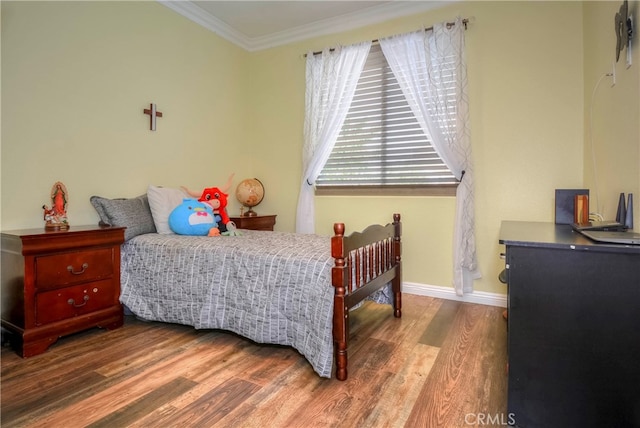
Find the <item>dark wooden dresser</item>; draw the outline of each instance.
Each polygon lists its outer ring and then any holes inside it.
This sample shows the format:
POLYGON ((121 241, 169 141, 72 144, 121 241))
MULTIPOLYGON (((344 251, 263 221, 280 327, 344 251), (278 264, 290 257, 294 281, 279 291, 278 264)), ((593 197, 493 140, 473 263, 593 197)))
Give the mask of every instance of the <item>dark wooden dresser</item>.
POLYGON ((229 217, 236 225, 238 229, 266 230, 273 231, 274 226, 276 222, 276 215, 259 215, 255 216, 245 216, 229 217))
POLYGON ((597 244, 571 229, 569 225, 528 222, 503 222, 500 231, 500 243, 506 245, 506 266, 508 289, 508 408, 510 419, 519 427, 594 427, 640 427, 640 245, 597 244))
POLYGON ((97 226, 73 226, 65 231, 46 231, 42 228, 1 232, 1 260, 2 276, 1 281, 2 303, 1 310, 2 326, 9 331, 12 344, 20 356, 27 357, 42 353, 61 336, 97 326, 113 329, 123 325, 123 311, 119 302, 120 286, 120 246, 124 241, 124 228, 104 228, 97 226))

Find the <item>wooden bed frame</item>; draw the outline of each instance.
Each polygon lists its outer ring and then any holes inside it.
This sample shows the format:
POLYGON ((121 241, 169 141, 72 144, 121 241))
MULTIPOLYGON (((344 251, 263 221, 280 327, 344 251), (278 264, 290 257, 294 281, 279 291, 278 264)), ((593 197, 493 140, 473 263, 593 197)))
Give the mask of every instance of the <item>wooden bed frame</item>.
MULTIPOLYGON (((391 283, 393 297, 393 313, 395 317, 401 317, 401 229, 400 214, 394 214, 392 223, 385 225, 373 225, 360 232, 355 232, 345 237, 345 223, 334 223, 334 235, 331 239, 331 257, 335 260, 331 272, 331 282, 334 288, 332 339, 334 343, 335 373, 338 380, 347 380, 347 353, 349 334, 349 311, 373 293, 391 283)), ((109 273, 109 278, 120 279, 120 247, 125 226, 114 227, 97 229, 90 233, 103 235, 107 233, 118 234, 118 240, 109 241, 110 249, 117 256, 109 266, 113 265, 114 274, 109 273)), ((113 310, 117 312, 117 321, 108 327, 122 326, 122 310, 118 301, 114 300, 113 310)), ((87 244, 77 243, 79 250, 74 252, 74 257, 79 258, 86 257, 87 244)), ((81 320, 98 319, 99 326, 102 319, 91 312, 71 318, 81 320)), ((109 287, 115 300, 120 293, 119 280, 109 287)), ((66 330, 56 330, 42 351, 60 335, 71 332, 66 330)), ((71 308, 78 311, 94 310, 81 304, 71 308)), ((65 232, 64 236, 72 237, 80 233, 74 228, 69 232, 65 232)), ((67 301, 65 296, 62 305, 66 308, 74 300, 67 301)), ((5 260, 3 247, 3 269, 5 260)), ((3 318, 6 312, 3 307, 3 318)), ((3 246, 5 241, 3 232, 3 246)), ((100 241, 101 245, 107 243, 100 241)))
POLYGON ((334 235, 331 240, 331 252, 336 264, 332 269, 332 284, 335 289, 333 323, 333 337, 335 345, 336 375, 337 380, 346 380, 348 376, 347 369, 347 352, 349 333, 349 310, 373 293, 391 282, 393 294, 393 313, 396 318, 401 317, 401 229, 400 214, 393 214, 393 222, 385 226, 373 225, 360 232, 355 232, 348 236, 344 236, 345 228, 344 223, 334 223, 334 235))

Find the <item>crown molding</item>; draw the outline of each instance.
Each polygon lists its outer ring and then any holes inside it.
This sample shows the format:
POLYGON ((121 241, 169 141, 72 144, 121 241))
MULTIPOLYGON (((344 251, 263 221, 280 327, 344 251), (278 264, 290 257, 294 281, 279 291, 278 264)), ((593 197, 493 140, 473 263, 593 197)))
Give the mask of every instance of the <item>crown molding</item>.
POLYGON ((196 5, 190 1, 156 0, 160 3, 220 36, 250 52, 262 50, 308 39, 349 30, 413 14, 437 9, 453 2, 449 1, 401 1, 389 3, 346 14, 333 18, 321 20, 308 25, 301 26, 264 36, 251 38, 233 28, 196 5))
POLYGON ((261 50, 313 38, 350 30, 405 16, 436 9, 446 5, 446 2, 420 1, 407 1, 405 2, 394 2, 353 12, 336 17, 317 21, 311 24, 294 28, 281 32, 257 38, 251 40, 252 50, 261 50))
POLYGON ((161 4, 209 30, 237 45, 247 50, 251 51, 251 39, 246 36, 204 10, 193 3, 189 1, 156 0, 161 4))

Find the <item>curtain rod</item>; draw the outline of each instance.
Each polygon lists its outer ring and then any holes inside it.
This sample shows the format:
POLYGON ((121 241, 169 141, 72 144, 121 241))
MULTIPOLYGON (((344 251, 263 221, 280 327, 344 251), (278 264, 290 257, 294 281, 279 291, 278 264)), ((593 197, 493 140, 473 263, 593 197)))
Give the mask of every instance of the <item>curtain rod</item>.
MULTIPOLYGON (((462 21, 465 30, 467 29, 467 25, 470 19, 466 18, 465 17, 462 21)), ((453 26, 455 26, 455 22, 447 22, 446 24, 447 28, 449 28, 453 26)), ((313 52, 313 56, 318 55, 323 53, 323 51, 315 51, 317 52, 313 52)), ((433 27, 428 27, 423 30, 426 31, 433 31, 433 27)), ((380 39, 375 39, 370 42, 374 43, 378 43, 380 39)), ((329 51, 332 52, 336 49, 334 48, 330 48, 329 51)), ((305 52, 304 57, 307 57, 308 53, 307 55, 305 52)))

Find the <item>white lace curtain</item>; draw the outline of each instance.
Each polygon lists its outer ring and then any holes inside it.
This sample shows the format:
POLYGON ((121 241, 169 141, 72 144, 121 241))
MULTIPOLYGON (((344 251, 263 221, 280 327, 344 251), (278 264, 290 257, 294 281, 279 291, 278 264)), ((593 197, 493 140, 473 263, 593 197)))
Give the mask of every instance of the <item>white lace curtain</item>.
POLYGON ((314 55, 312 51, 307 54, 303 164, 303 173, 297 209, 296 228, 297 233, 313 233, 315 229, 314 183, 328 159, 342 127, 354 95, 357 83, 364 66, 371 44, 368 40, 362 43, 345 47, 339 47, 332 51, 326 49, 322 54, 314 55))
POLYGON ((464 52, 464 27, 462 19, 458 18, 453 26, 443 23, 434 25, 432 32, 422 31, 390 37, 379 40, 382 50, 405 96, 424 132, 429 136, 436 151, 448 167, 460 181, 456 195, 456 211, 453 242, 454 255, 453 284, 458 296, 473 291, 473 280, 481 277, 477 264, 475 240, 474 177, 469 136, 469 126, 466 63, 464 52), (454 98, 447 92, 453 89, 455 93, 454 98))
MULTIPOLYGON (((481 276, 477 266, 474 225, 474 178, 469 133, 466 63, 464 52, 464 24, 459 17, 453 26, 443 23, 434 25, 433 31, 422 31, 381 39, 380 44, 386 58, 424 132, 429 136, 437 152, 448 167, 460 181, 456 196, 456 213, 454 235, 454 261, 453 284, 458 295, 473 291, 473 280, 481 276), (451 88, 446 79, 456 79, 454 101, 446 94, 451 88), (452 69, 451 60, 456 65, 452 69)), ((303 174, 298 204, 296 230, 302 233, 312 233, 314 229, 314 183, 331 153, 345 118, 370 47, 370 41, 337 49, 331 53, 326 51, 321 55, 307 54, 306 113, 304 131, 303 174)))

